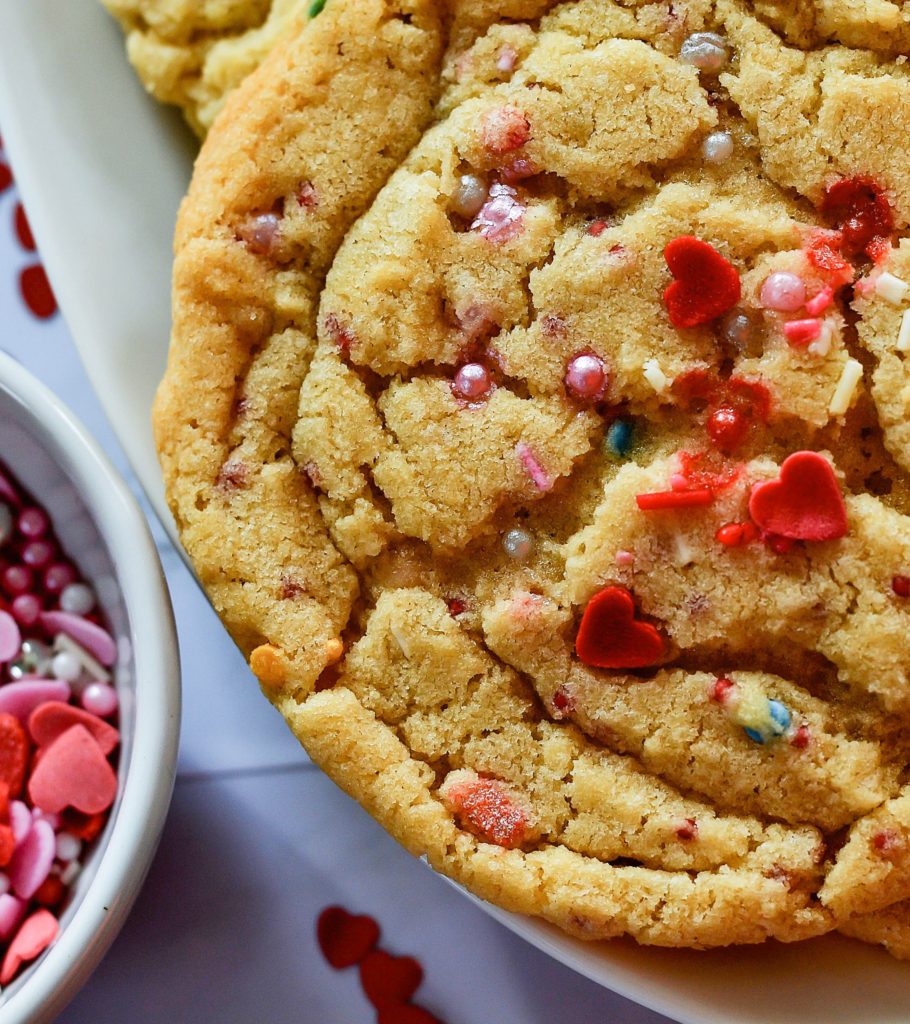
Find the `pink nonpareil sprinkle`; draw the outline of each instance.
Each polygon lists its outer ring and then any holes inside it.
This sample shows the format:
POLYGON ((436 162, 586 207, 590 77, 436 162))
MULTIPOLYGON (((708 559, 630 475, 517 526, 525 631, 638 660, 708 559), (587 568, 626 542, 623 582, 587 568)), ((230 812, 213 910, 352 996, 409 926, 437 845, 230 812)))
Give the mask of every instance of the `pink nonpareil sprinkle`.
POLYGON ((522 229, 522 222, 526 207, 518 200, 516 190, 507 184, 497 182, 491 186, 489 196, 471 225, 471 229, 477 231, 489 241, 497 243, 504 242, 518 235, 522 229))
POLYGON ((515 68, 518 55, 517 51, 511 45, 505 44, 500 48, 497 58, 496 65, 497 69, 503 72, 511 72, 515 68))
POLYGON ((830 286, 825 286, 811 299, 806 302, 805 307, 807 313, 812 317, 817 317, 831 306, 834 296, 834 289, 830 286))
POLYGON ((110 635, 103 629, 83 617, 60 611, 42 612, 41 619, 42 624, 50 633, 63 633, 85 649, 104 666, 108 667, 116 663, 117 653, 116 644, 110 635))
POLYGON ((678 472, 671 474, 669 481, 671 490, 676 491, 685 491, 691 488, 687 479, 683 474, 678 472))
POLYGON ((619 550, 615 553, 614 560, 616 565, 623 567, 631 566, 635 560, 634 554, 630 551, 626 550, 619 550))
POLYGON ((554 480, 537 459, 529 446, 524 442, 519 442, 516 446, 516 452, 522 464, 528 473, 537 489, 542 492, 546 492, 552 489, 554 480))

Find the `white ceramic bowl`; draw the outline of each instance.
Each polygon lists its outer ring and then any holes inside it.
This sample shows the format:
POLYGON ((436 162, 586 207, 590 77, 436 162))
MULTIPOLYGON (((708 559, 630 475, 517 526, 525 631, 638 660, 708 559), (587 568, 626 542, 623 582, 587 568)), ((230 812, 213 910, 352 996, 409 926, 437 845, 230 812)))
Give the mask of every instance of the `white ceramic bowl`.
POLYGON ((120 701, 119 791, 105 829, 89 853, 63 915, 58 941, 0 994, 0 1024, 39 1024, 52 1019, 77 992, 119 931, 141 886, 158 843, 173 787, 180 719, 179 660, 170 603, 154 544, 136 501, 104 455, 65 407, 14 360, 0 351, 0 454, 16 478, 50 513, 56 533, 67 553, 94 587, 119 646, 114 675, 120 701))

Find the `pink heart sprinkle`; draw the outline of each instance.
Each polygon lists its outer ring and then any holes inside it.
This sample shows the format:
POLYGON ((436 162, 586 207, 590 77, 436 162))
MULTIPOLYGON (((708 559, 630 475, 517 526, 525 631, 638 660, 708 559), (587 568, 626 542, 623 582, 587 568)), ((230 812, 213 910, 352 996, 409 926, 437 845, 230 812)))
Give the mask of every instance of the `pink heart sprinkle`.
POLYGON ((97 814, 107 810, 115 799, 117 788, 116 775, 94 737, 83 725, 72 726, 46 747, 33 770, 28 783, 28 794, 33 804, 45 811, 57 813, 69 806, 85 814, 97 814))
POLYGON ((0 713, 7 713, 12 715, 24 725, 35 708, 48 701, 68 702, 70 695, 70 685, 64 681, 39 678, 32 678, 0 686, 0 713))
POLYGON ((116 663, 117 653, 116 644, 112 637, 101 627, 78 615, 60 611, 48 611, 41 614, 42 625, 51 633, 63 633, 83 647, 104 666, 109 667, 116 663))
POLYGON ((23 923, 9 947, 0 968, 0 985, 8 984, 16 974, 22 963, 34 960, 53 942, 59 932, 59 925, 55 917, 47 910, 42 908, 34 913, 23 923))
POLYGON ((56 845, 54 831, 45 820, 36 820, 23 841, 17 845, 7 870, 13 890, 21 899, 30 899, 47 877, 55 859, 56 845))
POLYGON ((19 651, 21 643, 21 634, 16 620, 7 611, 0 611, 0 663, 9 661, 16 657, 19 651))
POLYGON ((15 843, 20 844, 32 828, 33 816, 27 805, 21 801, 15 800, 10 802, 9 814, 11 826, 15 843))
POLYGON ((24 917, 27 907, 27 902, 7 893, 0 896, 0 941, 8 941, 24 917))

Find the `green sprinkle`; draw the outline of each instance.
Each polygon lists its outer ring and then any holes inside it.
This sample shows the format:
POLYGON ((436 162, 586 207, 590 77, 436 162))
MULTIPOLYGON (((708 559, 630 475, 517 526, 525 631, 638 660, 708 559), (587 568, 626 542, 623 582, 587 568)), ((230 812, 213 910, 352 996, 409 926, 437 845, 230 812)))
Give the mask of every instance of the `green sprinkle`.
POLYGON ((316 17, 324 8, 327 0, 313 0, 308 10, 308 16, 312 18, 316 17))

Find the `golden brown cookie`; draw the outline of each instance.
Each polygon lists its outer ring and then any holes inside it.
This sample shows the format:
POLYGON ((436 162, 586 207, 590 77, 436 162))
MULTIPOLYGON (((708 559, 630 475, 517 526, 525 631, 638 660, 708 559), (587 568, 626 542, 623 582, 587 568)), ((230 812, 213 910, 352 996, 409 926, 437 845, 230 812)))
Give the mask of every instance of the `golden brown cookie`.
POLYGON ((644 943, 701 947, 807 937, 837 928, 896 948, 901 901, 910 898, 910 679, 905 651, 910 615, 910 534, 904 352, 910 350, 910 268, 902 241, 910 216, 902 29, 848 3, 657 2, 501 0, 331 0, 320 15, 291 33, 227 102, 203 148, 176 235, 173 344, 154 419, 172 511, 201 580, 267 693, 316 761, 411 851, 501 907, 539 915, 586 939, 629 934, 644 943), (850 49, 871 32, 893 33, 873 51, 850 49))

